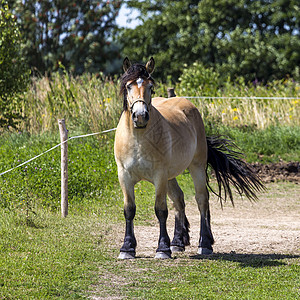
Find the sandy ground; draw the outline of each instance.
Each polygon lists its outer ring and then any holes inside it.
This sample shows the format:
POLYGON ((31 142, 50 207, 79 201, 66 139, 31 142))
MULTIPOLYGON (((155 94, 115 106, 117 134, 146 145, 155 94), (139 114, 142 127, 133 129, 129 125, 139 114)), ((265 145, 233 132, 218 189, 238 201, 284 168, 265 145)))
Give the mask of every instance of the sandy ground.
MULTIPOLYGON (((216 197, 211 197, 210 203, 211 207, 211 224, 215 240, 214 249, 214 253, 235 254, 287 254, 300 255, 300 185, 296 184, 287 183, 282 185, 272 184, 267 185, 268 191, 260 195, 258 202, 252 203, 237 196, 235 202, 235 207, 232 206, 230 202, 226 203, 222 209, 219 202, 216 197)), ((154 257, 159 233, 158 222, 154 219, 151 226, 135 226, 135 232, 138 244, 137 249, 137 257, 143 258, 150 257, 154 257)), ((199 237, 199 225, 200 219, 198 209, 196 203, 193 199, 186 200, 186 214, 190 223, 190 229, 191 245, 187 247, 185 253, 179 255, 190 256, 196 255, 199 237)), ((173 237, 174 219, 174 210, 169 202, 168 231, 171 239, 173 237)), ((124 231, 119 227, 112 246, 118 248, 122 245, 124 231)))
MULTIPOLYGON (((261 257, 266 259, 273 258, 300 258, 300 185, 293 183, 272 183, 267 185, 268 191, 260 195, 258 202, 252 203, 247 200, 236 196, 234 208, 228 201, 222 209, 216 197, 212 196, 210 202, 211 208, 212 230, 215 238, 214 253, 219 257, 245 262, 244 257, 252 258, 261 257)), ((159 232, 158 222, 154 217, 149 226, 135 226, 135 232, 138 244, 137 249, 137 259, 153 259, 157 245, 159 232)), ((186 200, 186 213, 190 223, 191 246, 186 247, 185 253, 173 254, 173 263, 179 262, 183 259, 186 263, 191 258, 201 258, 197 253, 199 234, 199 225, 200 221, 198 209, 195 201, 191 198, 186 200)), ((95 300, 108 299, 125 299, 121 294, 111 295, 104 291, 102 285, 109 279, 109 285, 118 291, 118 286, 124 284, 124 278, 110 273, 102 277, 99 284, 94 286, 91 299, 95 300)), ((110 241, 109 246, 114 256, 122 244, 124 233, 124 224, 111 227, 106 240, 110 241)), ((169 202, 168 232, 171 238, 173 237, 174 219, 174 210, 169 202)))

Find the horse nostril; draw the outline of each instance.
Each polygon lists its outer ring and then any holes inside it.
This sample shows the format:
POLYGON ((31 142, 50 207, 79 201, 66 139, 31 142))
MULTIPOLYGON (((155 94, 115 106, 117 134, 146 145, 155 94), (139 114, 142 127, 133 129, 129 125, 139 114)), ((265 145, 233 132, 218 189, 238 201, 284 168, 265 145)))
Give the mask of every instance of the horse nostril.
POLYGON ((134 112, 133 111, 132 116, 133 121, 136 120, 136 113, 134 112))
POLYGON ((148 123, 149 119, 149 114, 146 110, 145 115, 145 121, 147 121, 148 123))

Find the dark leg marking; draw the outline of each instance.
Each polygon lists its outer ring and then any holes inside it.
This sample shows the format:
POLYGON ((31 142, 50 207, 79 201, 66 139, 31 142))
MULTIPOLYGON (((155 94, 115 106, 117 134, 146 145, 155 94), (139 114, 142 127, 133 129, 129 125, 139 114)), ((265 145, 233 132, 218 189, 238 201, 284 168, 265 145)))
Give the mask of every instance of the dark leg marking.
MULTIPOLYGON (((126 225, 124 243, 120 250, 120 252, 127 252, 133 259, 135 255, 135 249, 137 244, 136 241, 134 234, 133 224, 133 220, 135 216, 136 211, 136 207, 135 206, 133 207, 129 207, 124 209, 124 214, 126 221, 126 225)), ((130 257, 122 257, 124 258, 128 258, 130 257)), ((120 254, 120 258, 122 258, 121 255, 120 254)))
POLYGON ((184 216, 184 222, 181 221, 178 215, 176 215, 175 218, 175 222, 174 237, 171 243, 171 246, 175 246, 183 249, 181 250, 184 251, 186 246, 190 245, 189 228, 190 226, 188 221, 185 215, 184 216))
POLYGON ((212 245, 214 244, 214 239, 211 231, 210 220, 210 210, 208 209, 206 215, 202 213, 201 216, 200 231, 199 250, 201 253, 198 254, 211 254, 213 251, 212 245))
MULTIPOLYGON (((168 257, 171 257, 170 243, 170 239, 167 232, 166 223, 168 215, 168 210, 160 210, 155 208, 155 212, 157 217, 159 221, 160 227, 160 234, 158 243, 158 247, 156 251, 157 253, 161 252, 165 253, 168 257)), ((157 258, 161 258, 163 257, 159 257, 157 258)))

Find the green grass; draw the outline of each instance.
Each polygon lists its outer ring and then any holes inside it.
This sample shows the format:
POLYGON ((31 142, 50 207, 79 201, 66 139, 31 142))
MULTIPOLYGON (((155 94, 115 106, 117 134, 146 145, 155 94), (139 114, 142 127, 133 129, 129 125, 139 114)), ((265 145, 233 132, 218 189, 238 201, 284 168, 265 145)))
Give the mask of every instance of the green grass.
POLYGON ((218 125, 213 125, 209 123, 206 129, 207 135, 216 135, 220 134, 228 137, 235 142, 235 143, 246 156, 247 162, 257 162, 257 161, 265 163, 272 162, 277 162, 281 160, 286 161, 300 161, 300 131, 298 126, 271 126, 264 129, 259 129, 249 126, 233 127, 218 125))
MULTIPOLYGON (((113 144, 114 132, 110 134, 73 140, 68 143, 68 150, 69 160, 68 164, 69 172, 69 199, 70 205, 75 207, 82 202, 91 205, 112 197, 119 208, 122 206, 122 195, 118 184, 117 171, 113 151, 113 144)), ((30 163, 0 177, 0 206, 10 209, 26 210, 31 213, 38 207, 45 207, 56 211, 60 206, 60 147, 38 158, 30 163)), ((282 126, 263 129, 256 129, 249 127, 232 127, 218 126, 212 127, 208 124, 207 131, 209 135, 222 134, 231 138, 246 156, 248 162, 277 162, 281 159, 285 161, 300 161, 300 132, 297 127, 282 126)), ((17 134, 6 134, 0 136, 0 172, 7 170, 52 147, 59 142, 56 134, 45 133, 41 135, 17 134)), ((143 183, 136 186, 136 190, 142 198, 146 198, 149 185, 143 183)), ((104 213, 114 209, 110 201, 106 201, 104 213)), ((147 213, 147 205, 145 209, 147 213)))
MULTIPOLYGON (((145 258, 128 261, 117 261, 118 249, 112 239, 116 229, 123 231, 124 223, 117 215, 122 215, 121 207, 106 215, 98 212, 105 208, 105 202, 88 206, 83 202, 80 209, 71 209, 68 218, 62 219, 58 213, 44 209, 38 212, 33 224, 26 224, 24 215, 0 208, 0 299, 83 299, 92 295, 104 298, 168 299, 277 299, 297 299, 300 285, 300 258, 296 255, 274 254, 215 254, 207 259, 196 255, 191 257, 181 254, 168 261, 159 261, 152 258, 145 258)), ((145 226, 155 219, 154 214, 146 214, 136 222, 145 226)), ((285 191, 287 187, 296 189, 295 185, 282 183, 270 186, 271 190, 285 191)), ((138 196, 137 203, 142 202, 153 210, 153 202, 151 198, 144 199, 138 196)), ((189 189, 183 178, 181 182, 185 191, 189 189)))
POLYGON ((298 288, 299 280, 299 263, 290 256, 256 256, 246 255, 242 256, 232 255, 214 255, 208 259, 193 258, 172 260, 171 261, 139 260, 132 262, 117 262, 111 267, 105 266, 100 275, 100 285, 105 285, 104 295, 125 295, 129 298, 148 299, 281 299, 284 294, 286 299, 296 299, 299 292, 298 288), (115 283, 109 284, 107 277, 114 278, 119 281, 119 284, 115 283), (116 269, 119 277, 116 278, 116 269), (106 279, 101 280, 101 275, 106 279))
POLYGON ((93 235, 101 226, 96 216, 70 216, 66 219, 61 219, 55 213, 39 212, 39 218, 35 222, 34 226, 27 226, 20 217, 11 212, 1 210, 0 245, 1 252, 0 265, 0 299, 81 299, 89 288, 94 279, 91 273, 96 273, 100 262, 105 259, 101 246, 103 238, 101 235, 93 235))

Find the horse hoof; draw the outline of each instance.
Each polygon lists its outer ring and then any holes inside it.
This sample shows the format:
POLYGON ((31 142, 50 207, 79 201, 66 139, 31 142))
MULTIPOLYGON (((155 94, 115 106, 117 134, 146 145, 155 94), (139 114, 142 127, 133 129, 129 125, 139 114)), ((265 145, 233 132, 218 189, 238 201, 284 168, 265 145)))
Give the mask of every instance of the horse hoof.
POLYGON ((184 247, 176 246, 171 246, 170 248, 172 253, 184 252, 185 251, 184 247))
POLYGON ((169 259, 171 258, 171 254, 169 254, 165 252, 157 252, 155 256, 155 259, 169 259))
POLYGON ((118 255, 118 259, 134 259, 135 257, 135 253, 131 252, 120 252, 119 257, 118 255))
POLYGON ((198 250, 197 254, 204 255, 211 255, 213 252, 213 250, 211 249, 199 247, 198 250))

